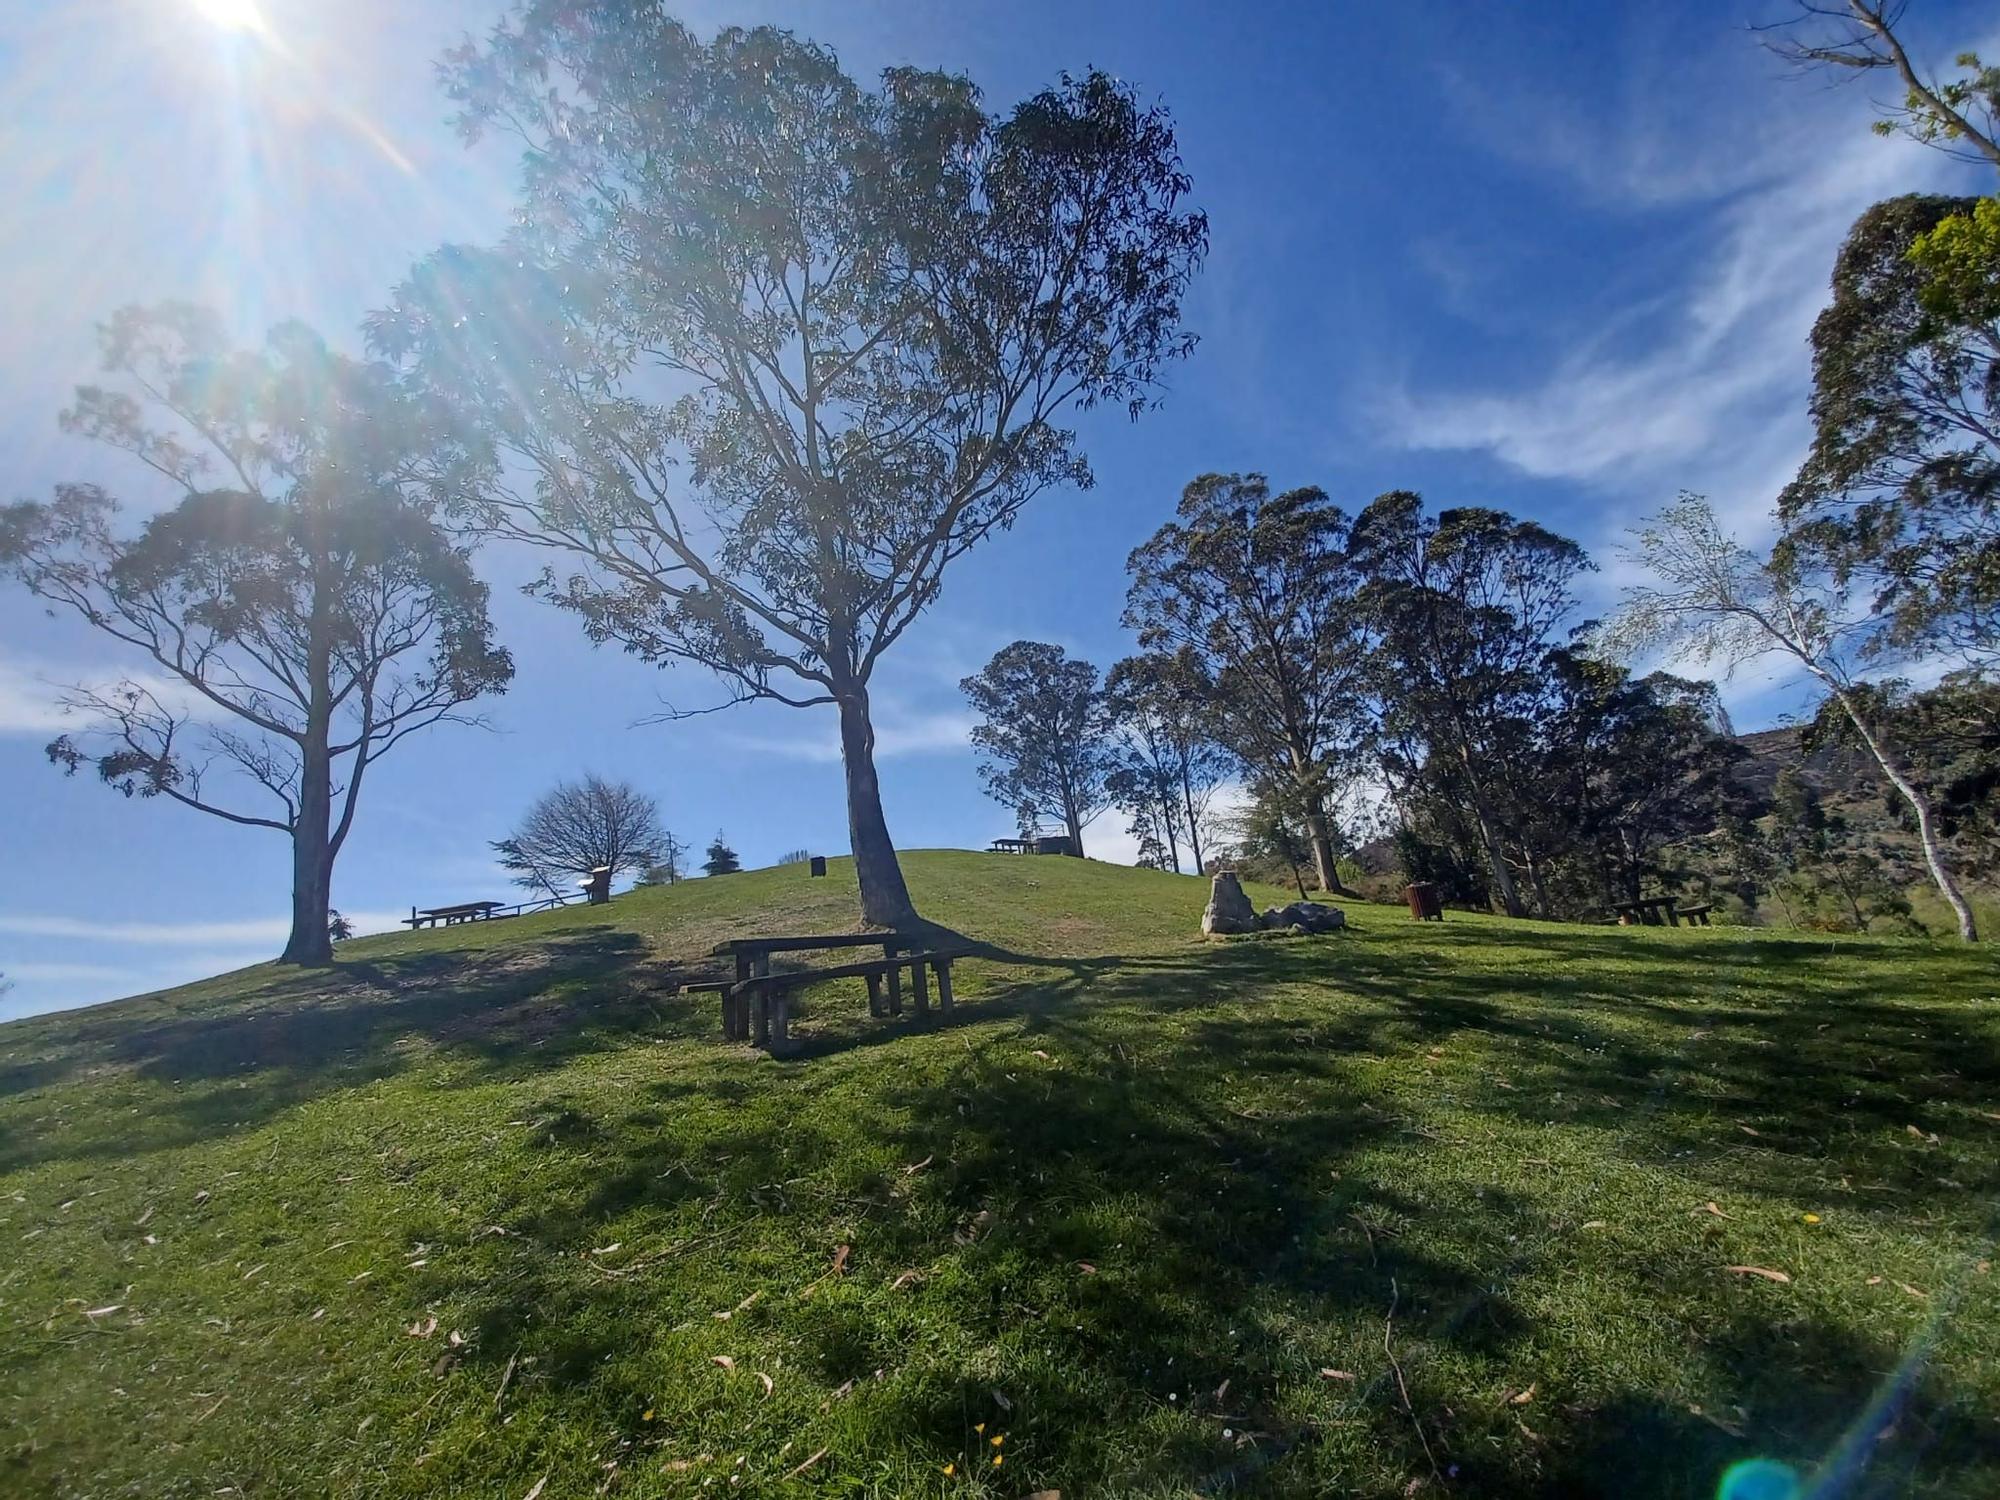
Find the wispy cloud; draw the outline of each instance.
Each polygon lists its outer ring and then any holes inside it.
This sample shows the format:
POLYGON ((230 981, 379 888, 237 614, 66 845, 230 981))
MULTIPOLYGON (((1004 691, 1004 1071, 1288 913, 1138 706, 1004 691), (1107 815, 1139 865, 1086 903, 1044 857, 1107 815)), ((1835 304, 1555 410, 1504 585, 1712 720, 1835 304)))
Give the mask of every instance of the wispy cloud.
POLYGON ((1679 276, 1609 289, 1610 305, 1542 372, 1473 387, 1411 378, 1391 387, 1376 408, 1388 441, 1413 450, 1482 450, 1527 476, 1576 482, 1617 502, 1601 519, 1616 526, 1683 487, 1705 491, 1738 523, 1759 526, 1807 442, 1808 333, 1825 300, 1835 252, 1856 217, 1876 200, 1950 181, 1958 170, 1938 154, 1869 135, 1859 113, 1780 101, 1793 128, 1776 132, 1717 110, 1705 128, 1671 133, 1554 116, 1525 131, 1506 149, 1641 223, 1667 223, 1657 210, 1670 203, 1676 236, 1702 247, 1679 276))
MULTIPOLYGON (((0 914, 0 934, 20 938, 171 947, 242 948, 282 946, 291 926, 288 918, 276 917, 226 921, 158 922, 118 922, 64 916, 0 914)), ((402 914, 391 912, 358 912, 346 914, 360 932, 393 930, 402 914)))
POLYGON ((81 728, 87 717, 67 711, 62 700, 76 685, 103 691, 128 682, 142 688, 176 712, 198 718, 214 716, 218 711, 183 683, 160 674, 125 672, 101 665, 61 665, 0 656, 0 734, 34 735, 51 734, 81 728))
MULTIPOLYGON (((893 710, 877 714, 875 755, 878 760, 967 750, 975 720, 963 711, 908 712, 893 710)), ((793 736, 730 733, 721 737, 732 747, 742 752, 817 763, 837 763, 842 755, 836 722, 830 714, 816 714, 793 736)))

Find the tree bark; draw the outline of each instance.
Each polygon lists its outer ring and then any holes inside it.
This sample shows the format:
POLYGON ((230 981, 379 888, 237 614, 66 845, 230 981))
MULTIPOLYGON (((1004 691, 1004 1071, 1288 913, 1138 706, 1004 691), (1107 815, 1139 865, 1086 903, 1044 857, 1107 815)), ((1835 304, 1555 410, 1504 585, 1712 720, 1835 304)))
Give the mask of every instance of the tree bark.
POLYGON ((1507 915, 1514 918, 1524 917, 1525 910, 1510 868, 1502 848, 1496 824, 1482 784, 1474 768, 1471 754, 1461 739, 1460 757, 1472 798, 1475 816, 1498 892, 1507 915))
POLYGON ((1206 874, 1199 835, 1198 822, 1192 798, 1191 786, 1184 765, 1181 779, 1184 806, 1186 810, 1186 829, 1195 866, 1194 874, 1198 876, 1206 874))
POLYGON ((316 586, 311 616, 307 658, 309 690, 306 725, 300 748, 299 800, 292 828, 293 854, 292 927, 279 963, 321 967, 332 964, 328 917, 330 903, 331 841, 331 630, 322 601, 325 592, 316 586))
POLYGON ((885 822, 873 756, 875 740, 866 685, 850 682, 838 693, 838 701, 851 847, 856 866, 863 917, 868 924, 896 928, 910 926, 918 920, 885 822))
POLYGON ((1911 808, 1917 822, 1920 845, 1933 882, 1956 916, 1960 939, 1970 944, 1979 941, 1974 914, 1945 862, 1927 798, 1901 770, 1885 744, 1873 732, 1852 696, 1836 685, 1834 694, 1862 741, 1884 773, 1911 808))

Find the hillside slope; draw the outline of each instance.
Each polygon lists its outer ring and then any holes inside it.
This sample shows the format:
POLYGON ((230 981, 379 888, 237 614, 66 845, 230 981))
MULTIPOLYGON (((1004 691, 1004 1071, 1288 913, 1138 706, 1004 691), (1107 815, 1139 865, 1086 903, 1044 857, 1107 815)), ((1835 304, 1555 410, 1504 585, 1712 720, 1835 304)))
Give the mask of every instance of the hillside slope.
POLYGON ((0 1492, 35 1496, 772 1494, 965 1495, 1711 1495, 1729 1463, 1760 1453, 1807 1465, 1848 1437, 1867 1461, 1854 1495, 1986 1495, 2000 1490, 2000 1322, 1991 1277, 1991 1207, 2000 1191, 2000 971, 1984 954, 1903 941, 1656 929, 1600 930, 1356 908, 1342 938, 1198 941, 1204 882, 1086 862, 937 852, 906 857, 919 906, 985 955, 963 965, 953 1024, 873 1023, 849 987, 812 992, 795 1062, 721 1043, 711 1000, 669 998, 659 977, 734 932, 848 928, 855 908, 851 869, 758 871, 510 922, 357 941, 328 975, 258 968, 156 996, 0 1028, 0 1492), (1867 1414, 1899 1367, 1901 1399, 1867 1414))

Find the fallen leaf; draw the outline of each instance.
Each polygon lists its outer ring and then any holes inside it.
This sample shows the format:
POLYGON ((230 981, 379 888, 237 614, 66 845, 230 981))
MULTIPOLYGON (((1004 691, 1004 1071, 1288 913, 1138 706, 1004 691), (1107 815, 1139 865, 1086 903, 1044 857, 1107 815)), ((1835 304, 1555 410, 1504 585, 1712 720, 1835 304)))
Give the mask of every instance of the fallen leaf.
POLYGON ((622 1242, 614 1242, 606 1246, 595 1248, 588 1253, 599 1256, 611 1254, 622 1248, 622 1242))
POLYGON ((764 1293, 761 1289, 749 1294, 736 1305, 734 1311, 740 1313, 748 1310, 763 1297, 764 1293))
POLYGON ((1730 1217, 1712 1200, 1704 1204, 1702 1208, 1693 1212, 1706 1212, 1714 1217, 1726 1219, 1730 1217))
POLYGON ((767 1399, 773 1393, 774 1387, 774 1379, 766 1373, 759 1371, 757 1377, 762 1386, 767 1399))
POLYGON ((1079 1261, 1075 1263, 1081 1273, 1087 1275, 1092 1275, 1096 1274, 1097 1269, 1095 1265, 1086 1261, 1079 1261))
POLYGON ((1916 1287, 1898 1280, 1895 1284, 1902 1290, 1909 1295, 1920 1300, 1928 1300, 1929 1294, 1916 1287))
POLYGON ((1511 1406, 1524 1406, 1533 1400, 1537 1387, 1535 1383, 1531 1383, 1527 1388, 1508 1398, 1507 1404, 1511 1406))
POLYGON ((1733 1265, 1723 1268, 1729 1272, 1742 1275, 1756 1276, 1776 1283, 1787 1284, 1792 1280, 1789 1274, 1781 1270, 1747 1265, 1733 1265))
POLYGON ((903 1168, 905 1175, 911 1175, 931 1165, 935 1158, 933 1154, 916 1163, 903 1168))
POLYGON ((417 1338, 430 1338, 435 1332, 438 1325, 438 1319, 433 1315, 426 1324, 423 1320, 414 1321, 405 1331, 407 1336, 417 1338))
POLYGON ((837 1248, 833 1258, 831 1273, 836 1276, 845 1274, 851 1252, 851 1245, 843 1244, 837 1248))
POLYGON ((85 1311, 84 1316, 92 1319, 107 1316, 123 1309, 124 1304, 113 1304, 85 1311))
POLYGON ((1866 1279, 1865 1285, 1873 1286, 1881 1284, 1884 1278, 1878 1275, 1866 1279))
POLYGON ((1817 1224, 1821 1222, 1821 1216, 1817 1214, 1809 1212, 1802 1215, 1803 1222, 1810 1224, 1817 1224))
POLYGON ((1739 1122, 1738 1128, 1746 1134, 1755 1137, 1759 1137, 1761 1133, 1757 1130, 1749 1126, 1739 1122))
POLYGON ((1357 1378, 1353 1373, 1331 1368, 1322 1368, 1319 1372, 1321 1378, 1344 1381, 1352 1381, 1357 1378))
POLYGON ((785 1475, 786 1479, 794 1478, 824 1458, 830 1450, 823 1447, 815 1452, 785 1475))
POLYGON ((1592 1220, 1584 1223, 1579 1227, 1584 1231, 1608 1228, 1609 1226, 1607 1221, 1599 1220, 1592 1220))
POLYGON ((1024 1498, 1026 1500, 1061 1500, 1061 1491, 1054 1489, 1033 1492, 1024 1498))
POLYGON ((711 1356, 711 1362, 724 1369, 733 1371, 735 1364, 733 1357, 725 1355, 711 1356))
POLYGON ((1033 1055, 1038 1058, 1045 1061, 1050 1060, 1050 1054, 1041 1049, 1035 1049, 1033 1055))
POLYGON ((1219 1404, 1225 1400, 1231 1383, 1230 1379, 1225 1378, 1215 1390, 1213 1399, 1219 1404))
POLYGON ((892 1281, 891 1286, 892 1290, 900 1290, 923 1281, 923 1277, 919 1271, 913 1269, 903 1272, 892 1281))
POLYGON ((1013 1408, 1013 1402, 1001 1392, 996 1389, 989 1392, 995 1402, 1003 1411, 1011 1412, 1013 1408))
POLYGON ((523 1500, 537 1500, 542 1493, 548 1481, 546 1476, 537 1482, 525 1496, 523 1500))

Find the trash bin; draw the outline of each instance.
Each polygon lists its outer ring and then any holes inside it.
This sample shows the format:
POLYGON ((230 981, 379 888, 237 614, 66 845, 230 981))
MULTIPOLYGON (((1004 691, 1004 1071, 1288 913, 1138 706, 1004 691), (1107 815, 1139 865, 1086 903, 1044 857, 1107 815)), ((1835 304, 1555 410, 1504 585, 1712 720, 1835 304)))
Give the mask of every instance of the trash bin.
POLYGON ((824 877, 827 872, 827 860, 825 856, 811 856, 809 860, 810 877, 824 877))
POLYGON ((1443 921, 1441 898, 1437 886, 1427 882, 1418 882, 1406 886, 1405 895, 1413 919, 1443 921))

